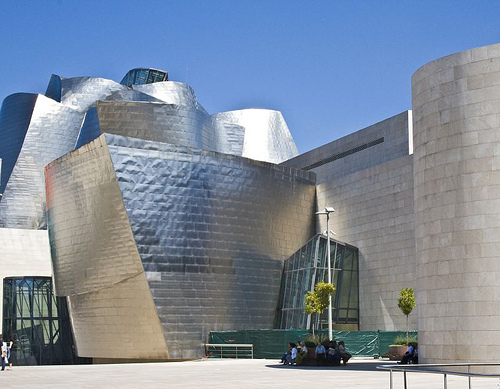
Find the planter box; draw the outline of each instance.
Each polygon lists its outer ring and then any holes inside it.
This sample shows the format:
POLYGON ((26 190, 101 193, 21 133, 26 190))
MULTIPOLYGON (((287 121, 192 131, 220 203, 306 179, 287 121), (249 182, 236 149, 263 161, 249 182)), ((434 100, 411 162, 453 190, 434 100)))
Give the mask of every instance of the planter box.
POLYGON ((389 348, 389 360, 395 360, 400 361, 403 357, 405 354, 407 350, 407 346, 401 345, 390 345, 389 348))

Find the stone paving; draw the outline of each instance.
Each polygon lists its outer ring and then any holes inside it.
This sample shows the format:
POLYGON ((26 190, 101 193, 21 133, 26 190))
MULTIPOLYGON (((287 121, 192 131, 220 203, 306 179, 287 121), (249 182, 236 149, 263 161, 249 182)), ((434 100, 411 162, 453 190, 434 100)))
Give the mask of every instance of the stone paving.
MULTIPOLYGON (((44 366, 16 367, 11 371, 0 372, 0 388, 168 388, 216 388, 220 389, 231 388, 243 389, 250 388, 299 388, 332 387, 345 389, 352 388, 375 388, 380 389, 389 388, 389 372, 376 370, 376 365, 391 364, 387 361, 365 360, 351 360, 346 367, 297 367, 283 366, 275 360, 210 360, 183 362, 138 364, 60 366, 44 366)), ((443 379, 441 375, 420 374, 410 373, 408 377, 408 388, 415 389, 443 388, 443 379)), ((472 389, 500 388, 499 379, 473 378, 472 389)), ((462 377, 448 377, 448 389, 468 388, 467 379, 462 377)), ((394 388, 403 388, 402 373, 395 373, 394 388)))

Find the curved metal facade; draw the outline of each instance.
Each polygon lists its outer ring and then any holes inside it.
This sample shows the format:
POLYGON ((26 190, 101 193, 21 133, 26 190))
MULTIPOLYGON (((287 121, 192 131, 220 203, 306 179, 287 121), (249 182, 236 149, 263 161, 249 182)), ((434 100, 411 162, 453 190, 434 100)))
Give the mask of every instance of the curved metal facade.
POLYGON ((2 165, 0 227, 43 229, 48 227, 57 295, 67 296, 79 356, 99 358, 155 359, 200 357, 203 351, 201 345, 211 329, 270 328, 274 322, 278 300, 282 262, 314 234, 315 174, 270 164, 294 156, 297 152, 281 114, 275 111, 251 110, 210 116, 197 101, 194 91, 185 84, 167 81, 122 85, 110 80, 90 77, 66 78, 52 75, 45 96, 22 94, 7 97, 0 111, 0 158, 2 165), (266 161, 254 161, 240 156, 266 161))
POLYGON ((108 133, 237 155, 268 162, 279 162, 297 155, 297 150, 280 112, 263 110, 252 110, 229 112, 210 116, 197 101, 194 91, 187 85, 177 82, 165 81, 127 86, 105 79, 93 77, 64 78, 52 74, 45 96, 29 94, 16 94, 6 98, 0 111, 0 157, 2 164, 0 187, 0 226, 33 229, 45 228, 45 198, 43 177, 41 167, 56 158, 96 138, 102 133, 108 133))
POLYGON ((19 95, 5 101, 9 103, 14 103, 14 108, 7 104, 2 106, 2 113, 11 112, 9 120, 0 124, 7 124, 0 129, 6 140, 0 154, 9 164, 4 172, 8 180, 0 204, 0 227, 32 229, 41 229, 46 228, 45 214, 45 187, 43 169, 49 162, 73 149, 82 121, 83 116, 76 111, 42 95, 19 95), (17 110, 17 105, 20 101, 22 106, 32 107, 31 116, 29 110, 17 110), (12 173, 8 175, 10 169, 15 157, 15 164, 12 169, 12 173), (22 146, 19 152, 19 145, 22 139, 22 146), (25 128, 29 115, 29 125, 25 128))
POLYGON ((124 91, 120 90, 108 95, 104 100, 97 103, 97 107, 83 127, 77 145, 81 146, 103 133, 129 136, 236 155, 267 162, 278 163, 294 157, 298 152, 289 130, 280 112, 262 109, 252 109, 219 113, 210 116, 197 101, 193 89, 186 85, 178 82, 167 81, 143 85, 132 85, 133 90, 124 91), (143 97, 150 95, 150 99, 143 97))
MULTIPOLYGON (((140 102, 106 101, 97 102, 96 110, 92 114, 97 116, 97 120, 92 119, 92 123, 87 123, 82 129, 80 137, 88 140, 93 137, 89 133, 96 134, 107 133, 163 142, 189 147, 194 147, 211 150, 215 149, 215 140, 210 127, 206 125, 207 113, 190 106, 182 106, 171 104, 140 102)), ((80 145, 84 143, 80 138, 78 144, 80 145)))
POLYGON ((151 84, 139 85, 133 85, 133 89, 135 90, 149 95, 168 104, 174 104, 182 106, 188 106, 206 111, 198 102, 194 90, 189 85, 179 82, 169 81, 167 82, 159 82, 151 84))
POLYGON ((297 148, 281 113, 282 112, 264 109, 246 109, 242 110, 224 112, 213 115, 213 117, 217 122, 228 123, 240 126, 245 129, 242 153, 241 155, 248 158, 275 163, 279 163, 295 157, 298 153, 297 148))
POLYGON ((6 186, 21 150, 28 128, 37 98, 36 94, 18 93, 9 96, 4 100, 0 109, 0 157, 2 160, 2 166, 0 180, 0 195, 4 192, 6 186))
MULTIPOLYGON (((210 330, 254 328, 272 328, 278 302, 282 262, 314 234, 314 174, 218 153, 106 134, 49 165, 46 170, 49 224, 51 236, 57 293, 69 296, 75 323, 75 331, 79 353, 81 344, 96 343, 96 335, 108 320, 103 318, 101 323, 95 323, 96 311, 101 317, 115 316, 115 309, 102 309, 103 298, 112 308, 124 298, 112 292, 121 282, 142 275, 141 289, 147 279, 157 315, 147 320, 160 321, 170 358, 189 358, 202 356, 202 342, 210 330)), ((129 312, 137 312, 146 296, 129 301, 129 312)), ((121 344, 119 332, 102 328, 106 336, 114 336, 112 344, 121 344)), ((108 351, 109 358, 125 351, 121 348, 108 351)))
POLYGON ((90 108, 95 105, 97 101, 105 99, 112 94, 121 90, 127 90, 127 87, 111 80, 94 77, 85 77, 63 78, 53 74, 46 92, 46 96, 54 99, 59 102, 76 110, 81 113, 85 113, 90 108))

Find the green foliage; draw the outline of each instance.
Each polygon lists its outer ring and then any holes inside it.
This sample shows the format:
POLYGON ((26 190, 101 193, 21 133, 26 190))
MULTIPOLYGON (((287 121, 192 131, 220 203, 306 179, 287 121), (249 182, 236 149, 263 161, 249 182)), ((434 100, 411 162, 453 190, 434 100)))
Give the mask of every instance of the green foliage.
POLYGON ((408 335, 409 327, 409 315, 413 309, 416 305, 415 299, 414 292, 412 288, 405 288, 400 291, 398 301, 398 306, 404 315, 406 315, 406 345, 408 345, 409 339, 408 335))
POLYGON ((408 316, 416 305, 415 299, 414 292, 412 288, 405 288, 400 291, 398 301, 398 306, 404 315, 408 316))
POLYGON ((306 347, 311 348, 316 347, 318 343, 319 342, 320 342, 326 346, 327 346, 329 341, 328 336, 325 332, 324 334, 320 332, 320 333, 316 334, 312 334, 308 336, 304 339, 306 347))
MULTIPOLYGON (((307 314, 316 314, 316 318, 318 319, 319 315, 328 307, 329 303, 329 296, 331 296, 335 290, 335 286, 330 283, 320 282, 315 285, 314 290, 307 293, 305 297, 305 305, 304 312, 307 314)), ((315 325, 312 326, 314 337, 314 331, 315 325)))
POLYGON ((333 284, 322 282, 318 282, 315 286, 314 290, 307 293, 305 300, 305 308, 304 310, 306 314, 314 314, 312 313, 320 314, 328 307, 329 303, 329 296, 331 296, 335 290, 335 286, 333 284))
POLYGON ((399 335, 395 337, 395 338, 392 345, 406 345, 409 343, 419 344, 418 343, 418 338, 419 337, 415 336, 408 337, 408 339, 404 336, 399 335))

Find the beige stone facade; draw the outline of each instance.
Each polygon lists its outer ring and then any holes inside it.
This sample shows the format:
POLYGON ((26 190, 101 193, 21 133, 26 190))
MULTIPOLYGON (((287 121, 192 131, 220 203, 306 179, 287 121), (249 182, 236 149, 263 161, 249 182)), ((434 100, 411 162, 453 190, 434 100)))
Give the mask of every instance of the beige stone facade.
MULTIPOLYGON (((407 111, 297 157, 285 163, 292 166, 306 168, 313 166, 311 170, 317 174, 317 208, 322 209, 326 206, 333 206, 336 210, 331 219, 331 229, 336 232, 335 238, 353 245, 359 248, 360 330, 404 330, 406 325, 406 319, 397 306, 397 297, 402 288, 415 286, 414 220, 413 209, 413 164, 411 142, 412 127, 411 112, 407 111)), ((417 329, 417 312, 410 314, 410 329, 417 329)), ((326 218, 319 218, 317 226, 318 233, 326 230, 326 218)))
MULTIPOLYGON (((317 207, 333 206, 337 209, 331 221, 338 238, 360 248, 360 330, 404 330, 404 318, 396 306, 399 289, 412 286, 416 292, 417 310, 410 315, 412 328, 419 331, 419 356, 425 362, 496 361, 500 334, 500 44, 461 52, 432 62, 419 69, 412 78, 413 111, 398 115, 290 160, 286 164, 315 172, 318 176, 317 207)), ((325 229, 325 220, 319 220, 318 233, 325 229)))
POLYGON ((426 359, 438 362, 457 361, 497 361, 500 339, 500 45, 492 45, 458 53, 432 62, 419 69, 412 78, 414 123, 415 228, 419 319, 418 325, 421 355, 426 359))

